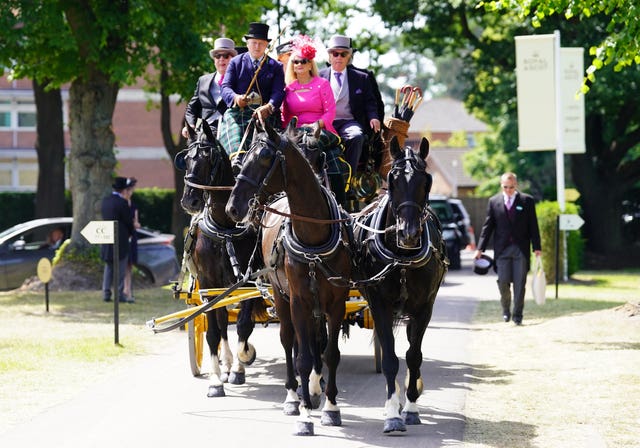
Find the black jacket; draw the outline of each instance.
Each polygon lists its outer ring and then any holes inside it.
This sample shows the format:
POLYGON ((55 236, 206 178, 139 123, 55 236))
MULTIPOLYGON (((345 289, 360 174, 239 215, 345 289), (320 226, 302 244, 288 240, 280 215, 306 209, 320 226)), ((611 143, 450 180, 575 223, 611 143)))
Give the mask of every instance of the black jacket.
MULTIPOLYGON (((118 222, 118 242, 119 258, 122 259, 129 255, 129 251, 130 245, 129 241, 134 231, 133 220, 128 202, 118 194, 114 193, 104 198, 102 202, 102 216, 103 220, 118 222)), ((113 262, 113 244, 103 244, 101 247, 101 259, 108 262, 113 262)))

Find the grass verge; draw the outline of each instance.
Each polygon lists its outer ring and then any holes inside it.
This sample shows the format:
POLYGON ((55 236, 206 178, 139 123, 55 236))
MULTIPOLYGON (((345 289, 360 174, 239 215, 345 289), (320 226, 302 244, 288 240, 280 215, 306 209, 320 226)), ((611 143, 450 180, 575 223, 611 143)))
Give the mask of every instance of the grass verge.
POLYGON ((628 447, 637 446, 638 426, 640 422, 640 376, 638 372, 640 361, 640 271, 618 272, 585 272, 574 275, 572 281, 559 287, 559 299, 555 300, 555 285, 548 285, 546 305, 538 306, 531 300, 526 303, 524 324, 520 327, 500 321, 501 309, 498 301, 486 301, 479 304, 474 322, 471 352, 474 369, 466 404, 465 447, 628 447))
POLYGON ((145 325, 147 320, 185 308, 184 301, 173 299, 171 291, 159 288, 136 290, 136 304, 119 304, 119 345, 115 345, 114 304, 102 302, 100 291, 50 292, 50 312, 46 313, 44 293, 25 293, 14 291, 0 293, 0 398, 0 433, 48 408, 68 399, 107 375, 135 356, 148 353, 159 340, 145 325))

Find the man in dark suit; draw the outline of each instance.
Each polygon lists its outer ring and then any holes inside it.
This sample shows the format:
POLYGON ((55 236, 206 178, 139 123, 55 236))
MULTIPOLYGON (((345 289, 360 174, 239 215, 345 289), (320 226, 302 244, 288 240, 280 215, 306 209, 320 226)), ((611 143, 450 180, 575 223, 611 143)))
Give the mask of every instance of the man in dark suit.
MULTIPOLYGON (((122 177, 116 177, 113 186, 113 193, 103 199, 101 208, 103 221, 118 221, 118 257, 119 261, 118 292, 116 295, 120 302, 129 303, 133 303, 133 300, 124 295, 124 280, 126 267, 129 255, 130 242, 130 238, 134 231, 134 225, 128 201, 122 195, 123 191, 130 186, 130 179, 122 177)), ((112 292, 111 287, 113 283, 114 272, 114 253, 112 244, 103 244, 101 247, 101 259, 106 262, 103 275, 103 300, 107 302, 111 301, 112 292)))
POLYGON ((230 63, 224 80, 222 84, 223 97, 228 107, 237 106, 241 108, 250 107, 255 109, 255 115, 260 115, 264 120, 279 110, 284 96, 284 71, 281 63, 269 57, 266 52, 269 41, 268 34, 269 26, 265 24, 252 22, 249 31, 244 37, 247 44, 248 51, 233 58, 230 63), (262 64, 256 80, 247 94, 250 84, 260 64, 262 64))
POLYGON ((480 258, 492 235, 494 240, 494 255, 498 278, 498 284, 503 312, 503 318, 506 323, 511 319, 511 290, 510 283, 513 283, 513 322, 517 325, 522 324, 526 278, 529 267, 532 247, 537 257, 541 256, 541 242, 535 207, 535 202, 532 196, 517 191, 517 178, 515 174, 509 172, 501 175, 501 184, 502 192, 495 195, 489 199, 486 218, 481 231, 475 258, 480 258))
MULTIPOLYGON (((217 38, 214 43, 214 48, 208 53, 213 60, 216 69, 214 73, 205 74, 199 78, 193 95, 186 108, 185 115, 185 120, 188 125, 195 129, 199 118, 207 121, 214 132, 216 132, 219 120, 227 109, 227 105, 222 98, 222 82, 231 58, 238 54, 233 40, 228 38, 217 38)), ((190 137, 186 125, 182 130, 182 135, 186 138, 190 137)))
POLYGON ((329 62, 331 66, 320 71, 320 76, 330 81, 336 102, 336 117, 333 123, 334 127, 344 141, 346 150, 346 159, 351 167, 353 176, 356 172, 361 155, 366 133, 371 132, 379 132, 381 125, 373 84, 367 72, 349 66, 353 51, 350 38, 346 36, 334 35, 328 43, 329 62))

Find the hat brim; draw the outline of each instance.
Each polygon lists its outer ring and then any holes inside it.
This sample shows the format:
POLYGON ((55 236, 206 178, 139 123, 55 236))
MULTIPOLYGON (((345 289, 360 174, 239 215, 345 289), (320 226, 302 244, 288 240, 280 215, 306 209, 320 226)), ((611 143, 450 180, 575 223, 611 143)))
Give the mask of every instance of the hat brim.
POLYGON ((353 52, 353 49, 349 47, 339 46, 334 46, 327 49, 328 51, 333 50, 346 50, 352 52, 353 52))
POLYGON ((272 40, 268 38, 263 36, 249 35, 244 35, 244 37, 245 41, 249 39, 253 39, 262 40, 269 42, 272 40))

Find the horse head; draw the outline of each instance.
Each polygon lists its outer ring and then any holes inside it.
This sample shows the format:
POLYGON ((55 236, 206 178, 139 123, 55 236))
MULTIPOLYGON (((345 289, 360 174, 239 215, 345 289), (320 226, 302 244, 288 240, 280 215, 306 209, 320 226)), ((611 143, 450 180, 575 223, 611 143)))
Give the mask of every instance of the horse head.
POLYGON ((234 221, 239 222, 246 218, 251 208, 257 203, 263 203, 271 196, 285 189, 286 183, 286 172, 284 150, 286 146, 292 144, 287 135, 295 133, 296 119, 292 119, 286 130, 282 135, 267 124, 264 129, 258 124, 249 150, 245 155, 240 173, 238 175, 226 207, 226 212, 234 221))
POLYGON ((197 214, 203 210, 205 203, 204 186, 232 185, 231 166, 227 154, 218 142, 206 120, 202 121, 202 132, 198 135, 192 127, 187 124, 189 135, 188 145, 186 149, 178 153, 174 160, 175 167, 185 172, 185 184, 180 204, 188 214, 197 214))
POLYGON ((415 249, 420 247, 422 229, 426 213, 427 204, 432 182, 432 177, 426 170, 426 160, 429 150, 429 144, 427 138, 422 138, 418 154, 408 147, 401 149, 397 140, 394 136, 390 143, 390 152, 393 159, 391 169, 388 174, 388 187, 389 205, 392 216, 387 219, 394 218, 396 222, 396 244, 402 249, 415 249))

